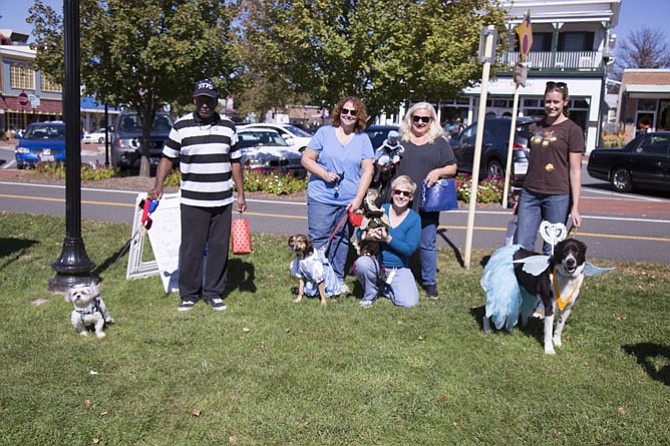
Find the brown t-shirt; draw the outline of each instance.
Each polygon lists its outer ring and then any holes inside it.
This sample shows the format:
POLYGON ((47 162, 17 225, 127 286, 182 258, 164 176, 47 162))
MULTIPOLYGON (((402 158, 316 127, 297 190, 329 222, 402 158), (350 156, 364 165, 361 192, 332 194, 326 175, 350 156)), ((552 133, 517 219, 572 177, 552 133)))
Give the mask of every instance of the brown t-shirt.
POLYGON ((528 172, 524 181, 524 187, 537 193, 556 195, 566 195, 570 193, 569 176, 569 152, 576 152, 582 153, 585 145, 583 131, 574 121, 568 119, 558 124, 549 125, 543 120, 533 124, 529 127, 530 135, 529 141, 530 153, 528 172))

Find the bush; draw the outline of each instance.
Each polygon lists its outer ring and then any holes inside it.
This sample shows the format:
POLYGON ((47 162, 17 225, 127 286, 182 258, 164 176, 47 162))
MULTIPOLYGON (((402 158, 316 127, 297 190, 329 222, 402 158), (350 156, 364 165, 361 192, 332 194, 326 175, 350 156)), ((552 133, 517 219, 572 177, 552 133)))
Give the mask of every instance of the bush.
MULTIPOLYGON (((488 178, 488 177, 479 182, 477 193, 477 202, 482 203, 501 202, 504 188, 504 180, 497 177, 493 178, 488 178)), ((456 183, 457 195, 459 201, 469 202, 472 184, 472 177, 463 174, 460 174, 454 178, 456 183)))
MULTIPOLYGON (((246 192, 263 192, 278 195, 287 195, 306 190, 308 180, 305 178, 297 178, 292 170, 284 173, 278 171, 262 169, 253 169, 245 168, 244 173, 244 188, 246 192)), ((181 174, 178 169, 174 169, 165 180, 165 186, 180 186, 181 174)))
MULTIPOLYGON (((88 181, 94 181, 112 178, 120 176, 118 169, 105 168, 103 164, 97 163, 86 163, 81 165, 81 180, 88 181)), ((37 162, 35 166, 36 172, 50 176, 57 179, 64 179, 66 176, 66 171, 64 163, 41 163, 37 162)))
POLYGON ((290 194, 306 190, 308 181, 307 178, 297 178, 292 171, 284 173, 262 169, 245 169, 245 191, 254 192, 264 192, 279 195, 290 194))
POLYGON ((623 147, 626 143, 625 134, 621 131, 615 134, 610 134, 604 130, 602 137, 602 143, 603 147, 607 148, 618 147, 623 147))

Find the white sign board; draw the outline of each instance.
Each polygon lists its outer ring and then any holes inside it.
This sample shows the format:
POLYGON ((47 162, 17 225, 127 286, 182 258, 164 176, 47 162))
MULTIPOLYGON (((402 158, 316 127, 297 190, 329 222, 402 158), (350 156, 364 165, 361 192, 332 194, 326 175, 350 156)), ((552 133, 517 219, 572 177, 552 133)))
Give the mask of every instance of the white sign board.
POLYGON ((151 214, 152 224, 149 230, 143 229, 141 220, 143 211, 139 205, 142 200, 146 198, 146 194, 139 194, 136 199, 136 211, 132 231, 134 235, 130 248, 126 279, 148 277, 159 273, 166 293, 178 292, 178 273, 180 236, 181 232, 180 219, 179 193, 164 195, 155 211, 151 214), (146 262, 142 260, 145 235, 147 233, 156 261, 146 262))

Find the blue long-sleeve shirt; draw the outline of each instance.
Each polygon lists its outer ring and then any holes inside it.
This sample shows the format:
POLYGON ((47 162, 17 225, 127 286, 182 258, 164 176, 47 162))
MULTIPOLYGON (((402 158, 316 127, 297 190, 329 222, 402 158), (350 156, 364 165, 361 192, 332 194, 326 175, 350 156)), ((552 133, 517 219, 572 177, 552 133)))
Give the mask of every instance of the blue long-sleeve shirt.
MULTIPOLYGON (((419 215, 410 209, 408 214, 402 222, 395 228, 389 227, 388 229, 392 239, 390 243, 380 243, 381 266, 391 268, 409 267, 409 258, 415 252, 419 245, 421 233, 421 221, 419 215)), ((381 205, 384 211, 388 216, 391 205, 392 204, 388 203, 381 205)))

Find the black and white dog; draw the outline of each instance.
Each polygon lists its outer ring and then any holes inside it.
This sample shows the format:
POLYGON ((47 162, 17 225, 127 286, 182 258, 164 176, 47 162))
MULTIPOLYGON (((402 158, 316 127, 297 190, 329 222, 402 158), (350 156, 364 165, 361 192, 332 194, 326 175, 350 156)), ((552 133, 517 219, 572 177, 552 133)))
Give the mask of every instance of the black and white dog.
POLYGON ((524 249, 519 245, 506 246, 494 252, 485 268, 481 283, 487 294, 486 311, 483 322, 484 332, 491 332, 491 319, 498 330, 504 326, 509 332, 516 325, 520 314, 524 326, 532 313, 539 300, 545 307, 544 330, 544 350, 546 354, 555 355, 555 347, 560 347, 562 333, 566 322, 579 295, 585 274, 592 275, 607 271, 611 269, 598 268, 586 262, 586 245, 577 239, 565 239, 555 244, 553 256, 541 255, 524 249), (557 313, 558 321, 554 331, 554 321, 557 313))

